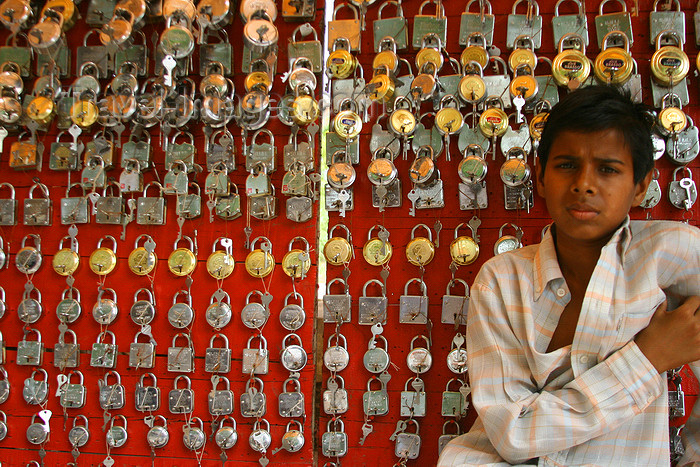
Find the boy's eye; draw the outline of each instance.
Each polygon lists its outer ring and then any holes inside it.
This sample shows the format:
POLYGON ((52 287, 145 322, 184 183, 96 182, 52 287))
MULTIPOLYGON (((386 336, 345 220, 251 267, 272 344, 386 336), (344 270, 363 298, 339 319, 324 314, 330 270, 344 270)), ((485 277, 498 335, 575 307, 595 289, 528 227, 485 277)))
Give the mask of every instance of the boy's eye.
POLYGON ((575 167, 573 163, 569 162, 563 162, 557 165, 558 168, 567 169, 573 168, 575 167))
POLYGON ((602 166, 601 169, 602 172, 607 173, 616 173, 619 171, 615 168, 610 166, 602 166))

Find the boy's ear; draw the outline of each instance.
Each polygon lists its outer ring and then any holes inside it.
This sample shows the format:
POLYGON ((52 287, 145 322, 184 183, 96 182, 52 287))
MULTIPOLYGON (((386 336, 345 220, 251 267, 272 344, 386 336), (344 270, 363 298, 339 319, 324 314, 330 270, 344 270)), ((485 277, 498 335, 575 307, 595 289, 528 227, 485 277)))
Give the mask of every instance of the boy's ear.
POLYGON ((647 173, 647 174, 641 181, 636 184, 635 189, 635 194, 633 202, 632 207, 636 207, 640 206, 646 195, 647 190, 650 183, 653 177, 654 168, 647 173))
POLYGON ((538 163, 536 173, 536 184, 537 192, 540 197, 544 198, 544 169, 542 163, 538 163))

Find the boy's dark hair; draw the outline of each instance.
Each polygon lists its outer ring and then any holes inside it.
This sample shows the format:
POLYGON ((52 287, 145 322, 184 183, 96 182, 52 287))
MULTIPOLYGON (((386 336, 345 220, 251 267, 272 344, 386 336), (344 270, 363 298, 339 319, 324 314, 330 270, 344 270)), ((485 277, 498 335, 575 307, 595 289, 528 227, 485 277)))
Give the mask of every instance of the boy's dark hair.
POLYGON ((629 92, 613 86, 599 85, 592 85, 574 91, 565 96, 551 109, 542 133, 538 150, 539 162, 544 171, 552 143, 559 134, 565 131, 589 133, 610 129, 616 129, 622 134, 633 159, 634 183, 640 182, 654 166, 653 147, 651 137, 653 118, 646 105, 632 103, 629 92))

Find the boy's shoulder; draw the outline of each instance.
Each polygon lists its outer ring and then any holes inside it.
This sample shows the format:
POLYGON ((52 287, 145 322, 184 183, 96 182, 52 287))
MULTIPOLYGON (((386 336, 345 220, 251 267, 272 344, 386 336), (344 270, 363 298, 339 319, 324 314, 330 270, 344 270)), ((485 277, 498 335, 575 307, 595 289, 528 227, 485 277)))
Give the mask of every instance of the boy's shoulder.
POLYGON ((629 226, 631 235, 630 244, 631 249, 642 247, 646 249, 650 242, 652 247, 664 250, 675 250, 696 252, 700 244, 700 229, 696 227, 683 222, 659 220, 655 221, 646 221, 636 220, 630 222, 629 226))

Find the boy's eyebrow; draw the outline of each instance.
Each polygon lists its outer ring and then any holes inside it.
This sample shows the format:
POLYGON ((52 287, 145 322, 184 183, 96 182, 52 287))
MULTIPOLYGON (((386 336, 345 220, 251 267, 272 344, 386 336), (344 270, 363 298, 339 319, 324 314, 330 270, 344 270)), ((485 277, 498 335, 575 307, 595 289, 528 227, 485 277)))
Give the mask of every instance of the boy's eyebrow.
MULTIPOLYGON (((625 165, 625 161, 621 159, 615 158, 594 157, 594 160, 601 163, 616 164, 625 165)), ((551 157, 552 160, 561 159, 572 161, 578 160, 581 158, 573 155, 563 154, 559 154, 551 157)))

